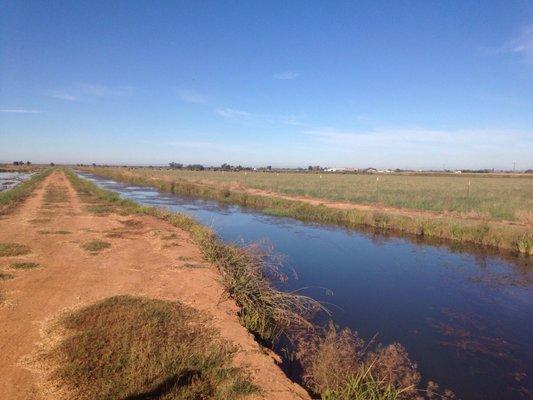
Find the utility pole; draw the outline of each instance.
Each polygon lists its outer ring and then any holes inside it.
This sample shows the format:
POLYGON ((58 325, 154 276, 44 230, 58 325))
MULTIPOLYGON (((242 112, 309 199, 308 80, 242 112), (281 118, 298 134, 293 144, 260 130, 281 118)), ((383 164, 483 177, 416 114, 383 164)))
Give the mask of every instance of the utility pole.
POLYGON ((516 162, 513 162, 513 172, 515 172, 516 168, 516 162))

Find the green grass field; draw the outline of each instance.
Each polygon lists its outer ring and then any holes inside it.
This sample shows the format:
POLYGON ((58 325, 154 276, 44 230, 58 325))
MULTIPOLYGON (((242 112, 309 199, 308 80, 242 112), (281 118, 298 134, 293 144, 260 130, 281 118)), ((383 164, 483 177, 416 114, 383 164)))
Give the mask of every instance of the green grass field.
POLYGON ((310 173, 242 172, 200 171, 175 170, 138 169, 134 173, 147 178, 152 177, 162 179, 181 179, 193 182, 206 182, 224 185, 237 185, 299 196, 303 195, 335 201, 345 201, 364 204, 378 204, 402 208, 437 211, 450 211, 505 220, 515 220, 533 223, 533 176, 523 175, 444 175, 368 174, 310 173))

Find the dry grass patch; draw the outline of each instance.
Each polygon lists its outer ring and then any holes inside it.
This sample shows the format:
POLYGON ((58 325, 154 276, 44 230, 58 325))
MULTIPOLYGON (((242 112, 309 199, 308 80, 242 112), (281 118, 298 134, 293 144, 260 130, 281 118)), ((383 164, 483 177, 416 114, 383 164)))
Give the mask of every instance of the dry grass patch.
POLYGON ((533 224, 533 211, 528 211, 520 210, 515 212, 516 218, 519 221, 523 223, 529 224, 533 224))
POLYGON ((10 265, 10 268, 17 269, 32 269, 37 268, 41 265, 40 264, 32 262, 17 262, 10 265))
POLYGON ((119 220, 120 223, 126 227, 134 229, 137 228, 142 228, 144 224, 143 223, 142 221, 131 219, 127 219, 129 220, 119 220))
POLYGON ((27 221, 33 224, 42 224, 46 223, 51 222, 51 218, 37 218, 27 221))
POLYGON ((87 211, 94 214, 101 215, 106 215, 115 211, 115 207, 111 206, 107 204, 94 204, 87 206, 87 211))
POLYGON ((67 334, 55 347, 43 354, 43 359, 55 366, 49 376, 59 389, 67 392, 77 399, 138 399, 236 399, 258 391, 240 369, 230 366, 234 349, 213 330, 207 327, 208 321, 195 310, 180 303, 124 296, 109 298, 64 317, 57 326, 57 330, 66 330, 67 334))
POLYGON ((27 254, 31 251, 29 247, 25 245, 17 243, 13 243, 7 242, 9 243, 0 243, 0 257, 6 257, 23 255, 27 254))
POLYGON ((175 247, 179 247, 182 245, 178 242, 174 241, 175 242, 170 242, 163 244, 162 248, 165 249, 175 247))
POLYGON ((111 244, 107 242, 97 239, 83 243, 81 246, 83 249, 87 251, 92 253, 96 253, 111 247, 111 244))
POLYGON ((53 184, 49 184, 46 188, 43 200, 45 204, 52 204, 63 203, 67 202, 69 198, 67 189, 63 186, 58 186, 53 184))
POLYGON ((46 230, 39 230, 38 233, 41 234, 61 234, 59 235, 71 234, 72 232, 64 230, 58 230, 54 231, 46 230))
POLYGON ((105 234, 105 237, 109 238, 122 239, 127 238, 127 232, 119 231, 112 231, 105 234))
POLYGON ((162 237, 161 240, 166 240, 164 241, 177 239, 179 238, 177 234, 173 233, 162 237))
POLYGON ((0 272, 0 281, 9 280, 14 278, 14 275, 7 273, 0 272))
POLYGON ((205 265, 193 263, 185 263, 180 265, 180 268, 188 268, 192 269, 205 268, 205 265))

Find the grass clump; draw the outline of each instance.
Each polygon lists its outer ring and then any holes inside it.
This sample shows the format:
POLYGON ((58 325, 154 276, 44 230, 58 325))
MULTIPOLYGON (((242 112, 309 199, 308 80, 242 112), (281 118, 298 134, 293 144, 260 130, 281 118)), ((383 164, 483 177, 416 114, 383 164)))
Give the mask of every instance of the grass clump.
POLYGON ((25 245, 17 243, 13 243, 7 242, 9 243, 0 243, 0 257, 6 257, 23 255, 27 254, 31 251, 29 247, 25 245))
POLYGON ((105 215, 113 212, 115 209, 114 207, 104 204, 95 204, 87 206, 87 211, 91 213, 101 215, 105 215))
POLYGON ((17 262, 10 265, 10 267, 14 269, 31 269, 38 268, 40 265, 38 263, 30 262, 17 262))
POLYGON ((62 230, 51 231, 49 230, 39 230, 38 233, 41 234, 58 234, 62 235, 71 234, 71 232, 70 231, 62 230))
POLYGON ((7 273, 0 272, 0 281, 9 280, 14 278, 14 275, 7 273))
POLYGON ((81 246, 83 249, 89 252, 96 253, 111 247, 111 244, 107 242, 97 239, 83 243, 81 246))
POLYGON ((34 224, 45 224, 52 221, 50 218, 37 218, 27 221, 31 223, 34 224))
POLYGON ((49 205, 54 204, 68 202, 68 194, 67 189, 63 186, 58 186, 54 184, 50 184, 45 188, 45 193, 43 199, 45 204, 49 205))
POLYGON ((181 303, 124 296, 116 296, 99 302, 67 316, 60 321, 59 328, 65 329, 67 334, 60 343, 46 354, 45 358, 58 366, 51 374, 51 379, 78 399, 237 399, 258 391, 241 369, 230 366, 234 349, 213 330, 207 327, 208 321, 195 310, 181 303))

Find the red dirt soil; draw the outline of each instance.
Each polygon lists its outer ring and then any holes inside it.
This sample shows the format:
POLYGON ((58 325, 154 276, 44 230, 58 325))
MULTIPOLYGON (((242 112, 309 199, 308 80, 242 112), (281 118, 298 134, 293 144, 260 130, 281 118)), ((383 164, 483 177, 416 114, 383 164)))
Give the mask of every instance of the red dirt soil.
POLYGON ((56 171, 44 180, 29 198, 12 212, 0 218, 0 242, 15 242, 30 246, 31 253, 21 256, 0 258, 0 270, 15 276, 12 280, 0 281, 0 289, 5 299, 0 305, 0 398, 5 399, 49 399, 54 398, 42 388, 43 376, 38 370, 29 369, 25 361, 38 350, 48 323, 66 310, 80 307, 114 295, 126 294, 182 302, 208 314, 221 335, 239 347, 234 360, 235 365, 245 368, 251 375, 252 381, 263 389, 263 393, 255 398, 276 399, 310 399, 304 389, 289 380, 274 361, 276 357, 258 345, 251 334, 239 324, 236 304, 225 296, 215 267, 203 260, 200 250, 192 243, 188 234, 163 221, 147 216, 123 216, 116 214, 100 216, 87 212, 74 189, 62 172, 56 171), (50 184, 67 188, 68 197, 67 202, 48 205, 43 202, 44 190, 50 184), (82 249, 80 244, 93 239, 100 239, 110 243, 112 247, 93 255, 82 249), (14 262, 35 262, 42 266, 36 269, 16 270, 8 268, 14 262), (43 232, 68 231, 67 235, 43 232))

